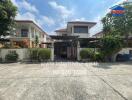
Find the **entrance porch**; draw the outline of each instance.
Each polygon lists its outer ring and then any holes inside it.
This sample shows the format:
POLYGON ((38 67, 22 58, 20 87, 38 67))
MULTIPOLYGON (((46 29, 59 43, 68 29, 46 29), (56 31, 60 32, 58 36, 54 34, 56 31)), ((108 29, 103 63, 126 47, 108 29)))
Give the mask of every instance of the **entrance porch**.
POLYGON ((78 54, 79 56, 78 51, 78 36, 51 36, 51 37, 54 42, 52 43, 53 45, 52 44, 53 51, 52 51, 54 55, 54 56, 53 60, 56 61, 73 61, 78 60, 78 54))

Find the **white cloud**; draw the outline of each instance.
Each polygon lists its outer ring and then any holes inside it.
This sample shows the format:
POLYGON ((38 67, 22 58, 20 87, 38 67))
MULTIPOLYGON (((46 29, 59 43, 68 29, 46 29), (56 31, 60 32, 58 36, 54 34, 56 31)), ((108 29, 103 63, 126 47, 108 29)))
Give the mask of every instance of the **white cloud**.
POLYGON ((132 1, 132 0, 119 0, 118 2, 113 5, 113 6, 116 5, 123 3, 123 2, 132 1))
POLYGON ((50 26, 55 24, 55 21, 51 18, 46 16, 42 16, 40 19, 40 20, 37 21, 41 24, 39 25, 45 25, 50 26))
POLYGON ((51 7, 57 11, 58 11, 58 13, 63 17, 61 18, 65 18, 64 19, 70 16, 74 13, 73 9, 69 9, 62 5, 57 4, 55 1, 50 1, 49 4, 51 7))
POLYGON ((83 17, 79 18, 73 20, 75 21, 85 21, 87 20, 83 17))
POLYGON ((44 26, 50 26, 55 24, 55 21, 53 19, 46 16, 42 16, 42 14, 39 19, 33 14, 31 12, 27 12, 23 14, 18 13, 17 17, 16 15, 16 20, 29 20, 33 21, 38 25, 41 27, 44 26))
POLYGON ((16 5, 19 9, 24 9, 30 12, 38 13, 38 9, 34 6, 36 5, 33 5, 30 3, 24 0, 19 1, 13 0, 11 0, 15 6, 16 5))
POLYGON ((38 10, 35 6, 24 0, 25 1, 19 2, 18 3, 19 8, 22 8, 23 10, 23 8, 28 11, 38 13, 38 10))
POLYGON ((21 1, 11 0, 15 6, 16 5, 18 8, 20 12, 21 9, 26 11, 24 13, 18 12, 18 13, 15 19, 18 20, 31 20, 35 22, 35 23, 41 27, 44 26, 50 26, 55 24, 55 21, 50 17, 45 16, 40 14, 38 10, 35 6, 24 0, 21 1))
POLYGON ((18 5, 16 1, 17 0, 11 0, 14 5, 18 7, 18 5))
POLYGON ((17 20, 31 20, 35 21, 35 15, 29 12, 27 12, 23 14, 18 13, 16 17, 17 20))

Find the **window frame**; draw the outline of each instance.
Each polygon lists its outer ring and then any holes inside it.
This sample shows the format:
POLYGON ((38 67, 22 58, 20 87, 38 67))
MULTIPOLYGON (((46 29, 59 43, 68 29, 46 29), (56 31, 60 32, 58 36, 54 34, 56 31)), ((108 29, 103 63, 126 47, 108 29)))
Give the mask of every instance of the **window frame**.
POLYGON ((88 33, 89 32, 89 29, 88 26, 73 26, 74 29, 73 30, 74 33, 88 33), (86 32, 82 31, 82 29, 85 29, 86 32), (78 28, 78 30, 76 30, 78 28), (80 29, 81 29, 81 30, 80 29), (79 30, 79 31, 78 30, 79 30), (78 32, 77 32, 78 31, 78 32))
POLYGON ((29 30, 27 29, 21 29, 21 37, 28 37, 28 34, 29 30), (26 34, 26 35, 25 36, 25 34, 26 34))

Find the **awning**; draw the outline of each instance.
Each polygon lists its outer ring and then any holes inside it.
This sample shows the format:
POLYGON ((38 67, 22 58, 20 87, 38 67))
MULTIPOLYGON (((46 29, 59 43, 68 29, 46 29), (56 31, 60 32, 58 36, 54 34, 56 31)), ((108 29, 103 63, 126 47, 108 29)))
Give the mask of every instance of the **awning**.
POLYGON ((50 35, 51 38, 57 40, 71 40, 78 39, 78 36, 62 36, 50 35))

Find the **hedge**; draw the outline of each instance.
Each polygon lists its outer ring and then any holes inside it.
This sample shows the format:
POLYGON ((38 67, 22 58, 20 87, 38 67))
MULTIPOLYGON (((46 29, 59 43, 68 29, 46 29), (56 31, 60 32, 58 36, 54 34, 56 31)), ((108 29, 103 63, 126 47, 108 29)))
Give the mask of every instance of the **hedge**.
POLYGON ((81 60, 82 59, 93 59, 94 55, 94 50, 92 49, 87 48, 80 51, 81 60))
POLYGON ((5 60, 8 62, 16 62, 18 60, 19 56, 16 52, 17 51, 13 51, 11 52, 10 52, 5 56, 5 60))
POLYGON ((42 61, 46 61, 50 59, 51 55, 51 50, 46 48, 42 49, 44 48, 32 48, 34 49, 30 49, 30 60, 42 61))

